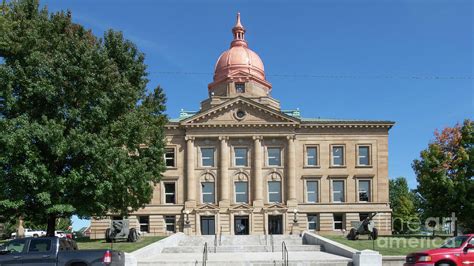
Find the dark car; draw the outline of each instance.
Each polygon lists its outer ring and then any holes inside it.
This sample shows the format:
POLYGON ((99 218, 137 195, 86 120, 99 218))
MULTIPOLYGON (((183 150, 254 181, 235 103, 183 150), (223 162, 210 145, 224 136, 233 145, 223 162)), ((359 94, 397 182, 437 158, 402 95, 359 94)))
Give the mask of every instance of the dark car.
POLYGON ((122 252, 106 250, 79 250, 75 241, 67 238, 49 237, 41 237, 39 238, 31 238, 15 239, 4 244, 0 249, 0 266, 6 265, 11 266, 27 265, 56 266, 101 266, 105 265, 116 266, 125 266, 125 254, 122 252))

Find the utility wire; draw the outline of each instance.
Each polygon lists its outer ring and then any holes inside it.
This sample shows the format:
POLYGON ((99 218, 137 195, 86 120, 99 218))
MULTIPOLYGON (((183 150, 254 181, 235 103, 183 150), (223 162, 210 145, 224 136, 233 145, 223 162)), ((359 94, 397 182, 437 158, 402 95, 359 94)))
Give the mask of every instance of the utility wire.
MULTIPOLYGON (((434 76, 412 75, 325 75, 303 74, 266 74, 267 77, 292 78, 310 78, 333 79, 400 79, 423 80, 470 80, 474 79, 474 76, 434 76)), ((155 71, 149 73, 152 74, 175 75, 191 76, 189 75, 212 75, 215 73, 205 72, 197 72, 175 71, 155 71)))

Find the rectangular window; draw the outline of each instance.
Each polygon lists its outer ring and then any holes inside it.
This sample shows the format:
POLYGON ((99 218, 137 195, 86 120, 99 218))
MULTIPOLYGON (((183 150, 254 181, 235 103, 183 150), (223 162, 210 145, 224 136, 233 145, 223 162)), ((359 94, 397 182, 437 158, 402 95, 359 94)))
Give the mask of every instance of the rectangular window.
POLYGON ((307 203, 313 203, 318 202, 318 181, 306 181, 307 203))
POLYGON ((316 166, 318 165, 317 156, 317 147, 307 147, 306 151, 307 165, 308 166, 316 166))
POLYGON ((201 152, 202 164, 203 167, 214 167, 214 148, 201 148, 201 152))
POLYGON ((344 164, 344 146, 333 146, 332 149, 332 166, 343 166, 344 164))
POLYGON ((361 166, 369 166, 370 164, 370 147, 368 146, 358 146, 358 165, 361 166))
POLYGON ((171 183, 164 183, 165 195, 165 203, 168 204, 175 204, 176 202, 176 187, 174 182, 169 182, 171 183))
POLYGON ((166 148, 165 151, 165 161, 166 167, 174 167, 176 166, 175 161, 175 149, 173 148, 166 148))
POLYGON ((281 150, 282 149, 273 147, 274 148, 269 148, 267 149, 268 155, 268 166, 281 166, 281 150))
POLYGON ((247 156, 248 153, 246 148, 235 148, 234 151, 234 157, 235 161, 234 162, 235 166, 246 166, 248 165, 248 161, 247 156))
POLYGON ((139 216, 140 231, 143 232, 147 232, 148 234, 149 230, 149 216, 139 216))
POLYGON ((269 181, 268 184, 268 194, 269 202, 274 203, 280 203, 281 201, 281 185, 280 181, 269 181))
POLYGON ((335 180, 332 182, 333 186, 333 202, 344 202, 344 181, 337 181, 335 180))
POLYGON ((370 181, 368 180, 359 180, 358 188, 359 200, 361 202, 369 202, 370 200, 370 181))
POLYGON ((316 231, 317 229, 317 214, 307 214, 308 226, 308 230, 316 231))
POLYGON ((237 93, 245 93, 245 83, 235 83, 236 94, 237 93))
POLYGON ((175 232, 176 230, 176 225, 175 227, 176 221, 176 220, 175 216, 165 216, 166 231, 171 232, 175 232))
POLYGON ((215 201, 215 193, 214 182, 203 182, 201 183, 202 187, 202 199, 203 203, 214 203, 215 201))
POLYGON ((235 182, 235 199, 236 203, 247 203, 248 201, 248 183, 246 182, 235 182))
POLYGON ((47 252, 51 251, 52 242, 51 239, 37 238, 33 239, 31 239, 31 240, 28 251, 29 253, 36 252, 47 252))
POLYGON ((340 230, 344 229, 344 219, 343 214, 335 214, 333 215, 334 223, 334 230, 340 230))

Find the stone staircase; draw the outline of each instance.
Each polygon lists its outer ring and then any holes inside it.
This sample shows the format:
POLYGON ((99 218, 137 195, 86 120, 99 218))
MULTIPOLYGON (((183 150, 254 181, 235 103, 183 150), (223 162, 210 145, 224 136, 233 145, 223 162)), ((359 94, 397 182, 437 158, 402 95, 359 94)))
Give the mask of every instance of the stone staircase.
POLYGON ((288 265, 322 265, 345 266, 350 265, 352 260, 324 252, 319 245, 309 245, 303 244, 302 238, 296 235, 275 235, 271 236, 257 235, 234 236, 226 235, 220 237, 210 236, 186 236, 179 241, 177 245, 165 247, 158 254, 147 254, 146 258, 138 258, 138 265, 203 265, 203 251, 206 242, 208 249, 206 265, 284 265, 282 258, 282 243, 285 242, 288 253, 288 265))

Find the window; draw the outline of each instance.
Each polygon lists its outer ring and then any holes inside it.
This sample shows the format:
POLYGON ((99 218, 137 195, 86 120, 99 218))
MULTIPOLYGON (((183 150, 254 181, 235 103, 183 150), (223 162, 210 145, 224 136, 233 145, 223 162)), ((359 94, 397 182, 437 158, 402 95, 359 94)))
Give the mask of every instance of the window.
POLYGON ((333 186, 333 202, 344 202, 344 181, 337 181, 335 180, 332 182, 333 186))
POLYGON ((344 222, 343 224, 344 219, 344 215, 342 214, 335 214, 333 215, 334 223, 334 230, 343 230, 344 228, 344 222))
POLYGON ((175 226, 176 222, 176 220, 175 216, 165 216, 166 231, 171 232, 175 232, 176 228, 175 226))
POLYGON ((306 162, 307 166, 316 166, 318 165, 317 156, 317 147, 307 147, 306 152, 306 162))
POLYGON ((268 155, 268 166, 280 166, 281 164, 281 149, 279 148, 269 148, 267 149, 268 155))
POLYGON ((318 202, 318 181, 306 181, 307 202, 309 203, 313 203, 318 202))
POLYGON ((201 148, 201 152, 202 164, 203 167, 213 167, 214 165, 214 148, 201 148))
POLYGON ((343 166, 344 164, 344 146, 333 146, 332 149, 332 166, 343 166))
POLYGON ((269 202, 280 203, 281 201, 281 186, 280 181, 269 181, 268 184, 268 194, 269 202))
POLYGON ((247 203, 248 201, 248 183, 246 182, 235 182, 235 202, 238 203, 247 203))
POLYGON ((146 232, 149 233, 149 216, 139 216, 140 231, 142 232, 146 232))
POLYGON ((370 147, 368 146, 358 146, 358 165, 361 166, 369 166, 370 164, 370 147))
POLYGON ((235 166, 246 166, 248 165, 248 161, 247 156, 248 153, 246 148, 235 148, 234 151, 234 162, 235 166))
POLYGON ((205 203, 214 203, 215 201, 215 192, 214 183, 212 182, 203 182, 201 183, 202 189, 202 202, 205 203))
POLYGON ((236 94, 237 93, 245 93, 245 83, 235 83, 236 94))
POLYGON ((51 246, 52 244, 50 239, 44 239, 39 238, 35 239, 32 239, 29 246, 28 252, 48 252, 51 250, 51 246))
POLYGON ((370 181, 368 180, 359 180, 358 190, 359 197, 359 201, 362 202, 369 202, 370 200, 370 181))
POLYGON ((24 250, 25 245, 26 241, 25 239, 16 239, 9 242, 6 245, 5 249, 11 252, 12 253, 22 253, 24 250))
POLYGON ((175 204, 176 202, 176 190, 175 183, 173 182, 169 183, 164 183, 165 195, 165 203, 168 204, 175 204))
POLYGON ((166 148, 165 151, 165 159, 166 167, 174 167, 176 166, 175 161, 175 149, 173 148, 166 148))
POLYGON ((308 230, 311 230, 316 231, 317 229, 317 214, 307 214, 308 226, 308 230))

